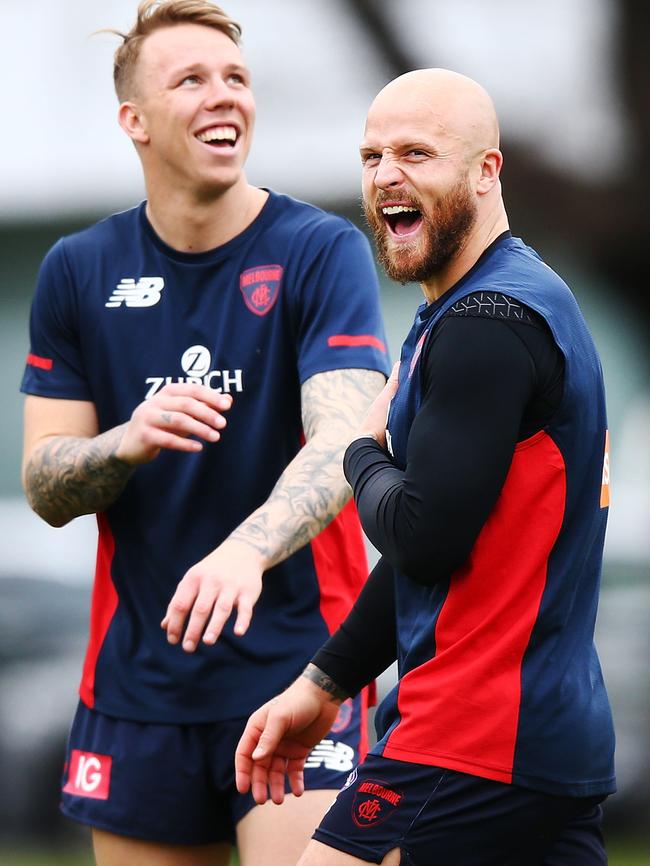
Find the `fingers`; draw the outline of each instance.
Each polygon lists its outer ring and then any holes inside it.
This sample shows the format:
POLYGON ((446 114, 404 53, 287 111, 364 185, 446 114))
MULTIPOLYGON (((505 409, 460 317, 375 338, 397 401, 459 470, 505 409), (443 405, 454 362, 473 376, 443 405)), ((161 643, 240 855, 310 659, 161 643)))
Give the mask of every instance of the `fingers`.
POLYGON ((257 762, 267 758, 273 756, 279 744, 282 740, 289 726, 289 721, 285 713, 277 712, 274 708, 278 701, 278 698, 274 698, 267 706, 270 708, 267 714, 263 729, 260 733, 254 748, 251 754, 252 759, 257 762))
POLYGON ((211 443, 217 442, 227 422, 224 415, 232 406, 232 397, 202 385, 168 384, 153 397, 144 401, 135 408, 115 455, 127 462, 137 464, 153 459, 161 448, 190 452, 200 451, 203 446, 196 438, 211 443))
POLYGON ((194 652, 205 631, 203 639, 206 644, 214 644, 218 638, 233 609, 235 597, 231 589, 227 587, 222 588, 217 595, 214 589, 206 587, 198 593, 198 587, 188 582, 184 587, 182 582, 171 601, 161 625, 167 632, 168 641, 174 645, 181 640, 184 625, 187 619, 187 625, 182 641, 182 647, 187 652, 194 652))
POLYGON ((167 632, 167 639, 172 645, 182 641, 182 648, 187 652, 193 652, 201 641, 207 645, 215 644, 234 609, 238 610, 233 632, 238 636, 245 634, 252 619, 254 606, 261 589, 261 577, 256 576, 251 587, 251 581, 240 583, 226 579, 210 578, 190 571, 180 583, 169 604, 160 626, 167 632))
POLYGON ((202 399, 189 395, 179 395, 163 391, 152 400, 139 408, 144 423, 151 425, 154 431, 159 430, 177 437, 196 436, 210 442, 218 441, 221 431, 226 425, 227 421, 222 412, 226 412, 232 405, 232 398, 228 395, 219 394, 215 396, 207 389, 202 399))
POLYGON ((287 774, 291 791, 295 797, 301 796, 304 792, 304 760, 289 760, 287 763, 287 774))
POLYGON ((252 618, 254 606, 261 593, 265 561, 259 551, 247 544, 231 539, 226 539, 218 547, 190 569, 180 581, 169 604, 160 626, 166 630, 169 643, 176 644, 182 640, 183 649, 189 652, 194 651, 201 640, 208 645, 215 644, 235 608, 238 612, 234 625, 234 634, 240 636, 246 633, 252 618))
POLYGON ((274 803, 281 804, 285 798, 287 778, 292 792, 295 796, 300 796, 304 790, 304 749, 300 749, 301 757, 295 757, 291 754, 296 749, 287 743, 281 743, 283 735, 287 731, 288 721, 284 715, 274 718, 276 712, 274 708, 278 701, 277 697, 254 713, 249 720, 235 752, 235 774, 237 790, 242 794, 250 790, 256 803, 263 804, 270 797, 274 803), (280 749, 281 744, 287 753, 289 758, 280 749))
POLYGON ((242 594, 239 599, 237 608, 238 612, 236 621, 234 627, 234 632, 237 636, 241 636, 245 634, 251 622, 253 613, 254 601, 250 596, 242 594))
POLYGON ((399 376, 400 361, 396 361, 392 368, 391 373, 386 385, 390 390, 393 395, 397 389, 399 376))
POLYGON ((205 630, 203 639, 206 644, 211 645, 215 643, 231 614, 236 601, 236 595, 231 586, 224 586, 216 598, 208 591, 203 596, 199 595, 192 611, 186 631, 182 647, 190 652, 198 642, 205 630))
POLYGON ((258 743, 266 721, 268 704, 255 711, 248 721, 235 751, 235 778, 237 790, 241 793, 247 793, 251 786, 254 763, 251 756, 258 743))
POLYGON ((234 608, 238 610, 234 631, 238 637, 246 633, 252 619, 254 600, 250 595, 244 593, 236 595, 234 589, 226 585, 219 589, 207 586, 198 592, 198 580, 194 585, 188 581, 184 586, 180 585, 169 605, 160 626, 167 632, 168 641, 172 644, 177 644, 181 639, 184 625, 189 615, 182 642, 183 649, 188 652, 194 652, 201 638, 206 645, 213 645, 218 639, 234 608))

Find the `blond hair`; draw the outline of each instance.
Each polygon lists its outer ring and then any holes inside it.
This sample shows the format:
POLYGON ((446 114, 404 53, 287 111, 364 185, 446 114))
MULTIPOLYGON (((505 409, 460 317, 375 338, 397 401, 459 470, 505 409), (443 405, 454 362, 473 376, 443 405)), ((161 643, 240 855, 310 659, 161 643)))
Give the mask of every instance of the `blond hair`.
POLYGON ((138 6, 136 23, 127 33, 116 30, 108 31, 121 37, 123 41, 115 53, 113 73, 115 89, 120 103, 134 96, 134 73, 143 43, 147 36, 159 29, 177 25, 191 23, 219 30, 231 39, 235 44, 239 46, 242 31, 239 23, 232 19, 218 6, 206 0, 143 0, 138 6))

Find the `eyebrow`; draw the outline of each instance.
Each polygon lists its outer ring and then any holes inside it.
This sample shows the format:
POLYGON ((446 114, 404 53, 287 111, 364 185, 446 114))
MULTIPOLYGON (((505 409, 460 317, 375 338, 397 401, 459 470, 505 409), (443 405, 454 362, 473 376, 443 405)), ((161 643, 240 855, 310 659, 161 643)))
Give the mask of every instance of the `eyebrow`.
MULTIPOLYGON (((182 75, 204 70, 207 68, 205 63, 201 61, 198 61, 179 66, 170 70, 170 77, 175 78, 182 75)), ((233 62, 227 64, 224 68, 224 73, 237 72, 242 74, 246 79, 250 81, 251 75, 250 70, 243 64, 233 62)))
POLYGON ((420 140, 404 140, 391 144, 387 144, 382 147, 376 146, 369 142, 362 142, 359 148, 360 153, 368 153, 366 152, 378 153, 388 148, 392 151, 399 153, 406 152, 410 150, 425 150, 432 153, 437 153, 439 149, 434 146, 432 142, 427 142, 420 140))

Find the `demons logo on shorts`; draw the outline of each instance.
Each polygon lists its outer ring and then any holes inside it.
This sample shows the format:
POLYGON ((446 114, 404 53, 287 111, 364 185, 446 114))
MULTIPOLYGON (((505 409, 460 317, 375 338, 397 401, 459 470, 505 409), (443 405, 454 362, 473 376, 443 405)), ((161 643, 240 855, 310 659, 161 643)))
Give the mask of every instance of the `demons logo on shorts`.
POLYGON ((360 783, 354 796, 352 807, 352 818, 357 826, 363 828, 377 825, 391 816, 403 798, 403 794, 388 787, 381 781, 369 779, 360 783))
POLYGON ((240 289, 247 307, 250 311, 259 316, 266 315, 273 307, 279 294, 281 280, 283 275, 283 266, 272 264, 247 269, 240 276, 240 289))
POLYGON ((332 733, 339 733, 345 730, 349 726, 353 712, 353 700, 349 697, 340 705, 338 713, 331 730, 332 733))

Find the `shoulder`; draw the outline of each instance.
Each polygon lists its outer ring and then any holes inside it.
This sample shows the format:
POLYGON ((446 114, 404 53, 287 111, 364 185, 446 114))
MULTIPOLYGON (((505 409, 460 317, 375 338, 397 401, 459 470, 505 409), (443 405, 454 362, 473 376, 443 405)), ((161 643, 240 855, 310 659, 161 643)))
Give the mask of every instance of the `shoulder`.
POLYGON ((276 215, 274 228, 305 240, 313 239, 314 241, 329 242, 339 239, 349 239, 362 243, 367 243, 365 236, 361 230, 350 220, 343 216, 290 196, 278 193, 271 192, 272 200, 276 215))
POLYGON ((68 256, 75 257, 95 252, 100 248, 110 247, 114 245, 122 245, 129 239, 133 238, 140 220, 140 212, 143 204, 130 209, 110 215, 87 227, 76 232, 66 235, 60 239, 53 249, 59 249, 60 253, 68 256))
POLYGON ((544 321, 540 315, 521 301, 500 291, 475 291, 457 300, 447 311, 441 319, 472 318, 494 319, 543 327, 544 321))

